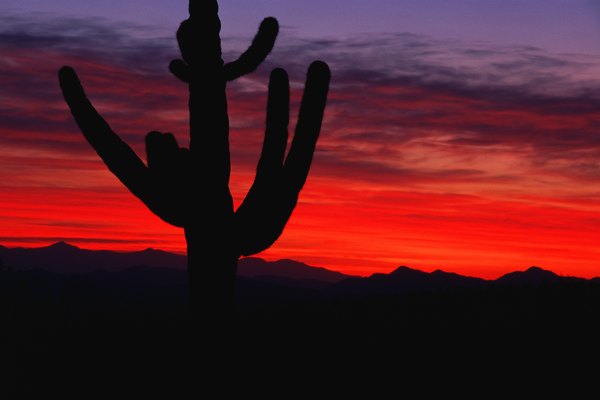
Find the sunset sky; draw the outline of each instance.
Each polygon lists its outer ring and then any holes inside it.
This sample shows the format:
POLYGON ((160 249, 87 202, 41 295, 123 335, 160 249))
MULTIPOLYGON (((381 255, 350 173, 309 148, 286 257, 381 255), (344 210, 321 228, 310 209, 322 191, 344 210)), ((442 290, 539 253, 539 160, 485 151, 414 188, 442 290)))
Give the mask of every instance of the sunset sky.
MULTIPOLYGON (((402 264, 427 271, 438 269, 489 278, 534 264, 565 275, 600 276, 600 3, 590 0, 256 0, 221 0, 224 60, 231 60, 246 47, 263 17, 275 16, 283 27, 273 52, 257 72, 228 86, 231 127, 232 175, 231 190, 238 205, 252 182, 263 136, 268 75, 272 67, 286 67, 292 80, 293 122, 307 67, 315 58, 328 62, 333 72, 330 98, 312 169, 296 210, 279 242, 259 256, 268 259, 289 258, 335 270, 360 275, 390 271, 402 264)), ((187 88, 168 73, 168 62, 178 54, 174 31, 187 12, 187 2, 170 0, 68 1, 3 0, 0 6, 0 245, 33 247, 62 240, 90 249, 139 250, 150 247, 184 253, 183 231, 163 223, 113 177, 78 130, 62 98, 56 76, 59 67, 67 63, 77 70, 90 99, 117 132, 144 158, 144 135, 152 130, 174 133, 182 144, 187 142, 187 88)))

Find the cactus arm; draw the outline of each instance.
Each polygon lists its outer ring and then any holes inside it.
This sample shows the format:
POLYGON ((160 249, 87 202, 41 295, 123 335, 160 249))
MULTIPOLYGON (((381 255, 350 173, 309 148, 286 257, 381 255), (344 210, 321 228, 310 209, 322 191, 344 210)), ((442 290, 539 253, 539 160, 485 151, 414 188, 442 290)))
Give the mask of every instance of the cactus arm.
MULTIPOLYGON (((250 47, 236 60, 224 65, 224 77, 228 82, 255 71, 258 67, 266 58, 272 50, 279 30, 279 26, 277 20, 271 16, 262 21, 250 47)), ((191 74, 190 66, 183 60, 179 59, 174 59, 169 66, 169 70, 182 82, 189 83, 191 74)))
POLYGON ((325 63, 316 61, 309 69, 298 121, 290 150, 284 163, 282 163, 287 139, 287 128, 289 116, 289 85, 287 75, 283 70, 274 70, 271 76, 267 116, 267 125, 263 147, 254 182, 245 199, 236 212, 234 222, 241 254, 246 256, 260 252, 271 246, 281 234, 297 203, 298 196, 306 180, 321 127, 330 79, 330 71, 325 63))
POLYGON ((304 93, 301 104, 296 128, 293 141, 288 155, 285 162, 285 173, 287 181, 290 186, 289 190, 297 196, 306 181, 321 128, 328 93, 330 78, 330 70, 324 62, 314 61, 309 68, 304 93))
POLYGON ((59 69, 59 83, 66 102, 77 124, 87 140, 92 146, 113 174, 135 195, 140 198, 146 198, 148 191, 148 170, 142 161, 128 145, 123 141, 119 137, 91 104, 87 97, 76 73, 71 67, 66 66, 59 69))

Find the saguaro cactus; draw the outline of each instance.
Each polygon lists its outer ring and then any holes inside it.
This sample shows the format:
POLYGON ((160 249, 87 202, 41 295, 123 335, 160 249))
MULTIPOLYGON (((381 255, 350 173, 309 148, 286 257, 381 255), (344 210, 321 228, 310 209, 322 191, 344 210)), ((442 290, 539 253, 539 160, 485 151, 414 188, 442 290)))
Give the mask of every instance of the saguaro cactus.
POLYGON ((59 79, 64 97, 83 135, 118 179, 153 212, 166 222, 184 228, 188 253, 188 266, 192 306, 206 313, 222 313, 223 308, 231 306, 237 262, 240 256, 254 254, 271 246, 281 234, 293 210, 306 179, 321 126, 331 73, 325 63, 316 60, 309 68, 295 133, 287 158, 285 154, 287 144, 289 113, 289 85, 287 73, 282 69, 273 70, 270 78, 265 137, 254 183, 240 207, 235 212, 228 184, 230 174, 229 129, 225 83, 255 70, 271 51, 278 31, 277 21, 272 17, 264 20, 250 48, 236 61, 224 65, 221 55, 220 28, 217 0, 190 0, 190 17, 178 28, 177 37, 183 60, 176 60, 170 63, 170 72, 189 85, 190 149, 179 147, 172 133, 150 132, 146 138, 147 166, 109 126, 90 103, 74 70, 66 65, 59 70, 59 79))

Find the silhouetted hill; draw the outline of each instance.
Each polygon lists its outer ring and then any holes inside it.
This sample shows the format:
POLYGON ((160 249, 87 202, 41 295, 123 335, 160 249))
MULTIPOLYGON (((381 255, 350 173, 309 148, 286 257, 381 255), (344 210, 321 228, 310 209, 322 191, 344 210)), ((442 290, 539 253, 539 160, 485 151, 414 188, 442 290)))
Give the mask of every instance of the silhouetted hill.
POLYGON ((487 283, 484 279, 462 276, 454 273, 450 273, 439 270, 429 273, 409 268, 405 266, 401 266, 389 274, 376 273, 366 278, 349 278, 335 285, 335 290, 347 293, 368 295, 375 294, 392 294, 410 292, 416 292, 477 287, 487 283))
POLYGON ((330 284, 339 282, 351 276, 323 268, 310 266, 300 262, 285 259, 273 262, 267 262, 258 258, 246 258, 239 261, 238 274, 245 277, 252 278, 259 278, 263 280, 289 285, 299 285, 307 287, 322 287, 330 284))
MULTIPOLYGON (((439 270, 429 273, 402 266, 387 274, 377 273, 365 278, 354 277, 346 279, 334 285, 332 290, 338 293, 361 295, 386 295, 413 292, 426 292, 475 288, 484 288, 490 286, 541 286, 561 283, 584 282, 589 281, 583 278, 559 276, 553 272, 537 267, 531 267, 527 270, 508 273, 495 280, 487 280, 479 278, 464 276, 439 270)), ((600 283, 600 278, 592 278, 589 283, 600 283)))
MULTIPOLYGON (((7 248, 0 245, 0 258, 4 266, 9 268, 14 272, 5 274, 0 281, 0 294, 14 293, 18 290, 20 299, 58 299, 73 296, 78 297, 78 307, 95 307, 101 304, 119 304, 131 308, 132 304, 179 304, 185 308, 188 293, 186 263, 185 256, 152 249, 136 252, 123 253, 119 252, 87 250, 62 242, 58 242, 50 246, 38 248, 7 248)), ((236 287, 237 303, 249 306, 260 304, 286 304, 290 301, 299 301, 313 298, 318 295, 311 289, 322 288, 349 277, 340 273, 310 266, 293 260, 283 260, 270 262, 257 258, 240 259, 236 287)))
POLYGON ((86 273, 98 270, 115 271, 138 265, 145 265, 151 267, 166 267, 184 270, 186 266, 186 257, 151 248, 142 251, 125 253, 103 250, 90 250, 82 249, 64 242, 59 242, 49 246, 37 248, 7 248, 0 245, 0 257, 5 265, 17 269, 40 269, 65 274, 77 274, 86 273))
MULTIPOLYGON (((4 266, 19 270, 26 270, 39 269, 61 274, 87 274, 98 271, 113 272, 126 270, 133 267, 142 266, 161 269, 166 268, 185 271, 187 261, 186 256, 153 249, 148 249, 136 252, 119 252, 100 250, 85 250, 64 242, 59 242, 50 246, 38 248, 7 248, 0 245, 0 258, 4 266)), ((280 286, 289 286, 311 288, 323 287, 351 276, 322 268, 310 266, 293 260, 282 260, 270 262, 257 258, 242 258, 238 266, 238 276, 252 278, 256 280, 267 281, 280 286)))
POLYGON ((553 272, 534 266, 524 271, 517 271, 505 274, 495 281, 497 284, 514 285, 537 285, 542 284, 557 283, 565 279, 565 278, 558 275, 553 272))
MULTIPOLYGON (((439 270, 429 273, 402 266, 388 274, 377 273, 365 278, 351 276, 291 260, 282 260, 270 262, 257 258, 244 258, 239 261, 238 276, 247 279, 238 281, 238 290, 245 298, 262 299, 277 299, 277 293, 286 298, 306 296, 313 297, 314 293, 303 289, 325 290, 335 295, 366 295, 381 294, 385 295, 412 292, 426 292, 483 287, 489 285, 547 285, 581 278, 563 277, 538 267, 532 267, 524 271, 511 272, 493 281, 451 273, 439 270), (291 288, 299 288, 297 293, 283 294, 291 288)), ((176 280, 178 288, 186 282, 186 256, 153 249, 134 252, 121 252, 82 249, 64 242, 59 242, 50 246, 37 248, 7 248, 0 245, 0 258, 2 265, 19 271, 32 270, 31 274, 42 274, 41 270, 57 274, 89 275, 85 279, 106 279, 114 284, 128 280, 148 287, 176 280)))

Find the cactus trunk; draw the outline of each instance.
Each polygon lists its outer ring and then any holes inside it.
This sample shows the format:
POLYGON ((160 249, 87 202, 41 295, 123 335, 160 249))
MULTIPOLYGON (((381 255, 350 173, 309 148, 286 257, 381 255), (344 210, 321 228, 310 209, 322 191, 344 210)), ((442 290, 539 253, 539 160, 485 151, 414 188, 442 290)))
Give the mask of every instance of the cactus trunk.
POLYGON ((194 230, 185 228, 188 258, 188 272, 190 296, 190 305, 193 315, 208 319, 212 321, 220 319, 230 315, 234 304, 234 288, 239 254, 224 242, 218 243, 217 239, 218 235, 213 235, 208 241, 205 233, 194 234, 194 230))

